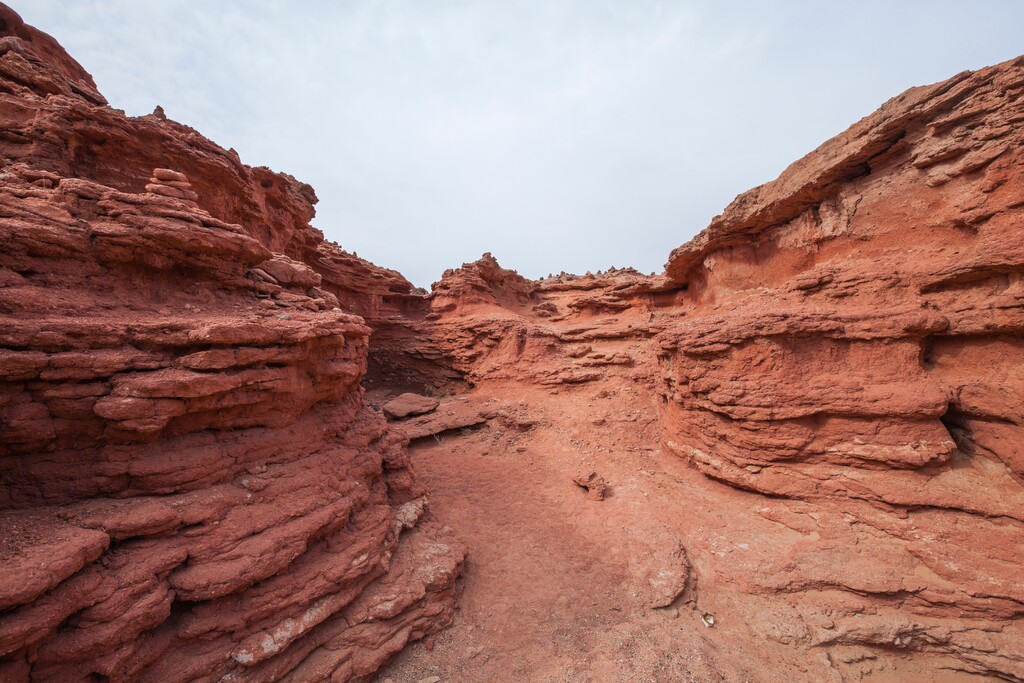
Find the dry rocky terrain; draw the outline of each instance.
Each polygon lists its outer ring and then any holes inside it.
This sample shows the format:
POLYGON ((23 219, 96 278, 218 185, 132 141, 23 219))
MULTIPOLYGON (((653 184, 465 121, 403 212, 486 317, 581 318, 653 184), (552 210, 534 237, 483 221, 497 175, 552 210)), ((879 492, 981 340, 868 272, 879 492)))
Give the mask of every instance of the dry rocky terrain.
POLYGON ((1024 58, 907 91, 788 168, 777 180, 742 194, 695 239, 673 251, 660 276, 623 269, 529 281, 489 256, 449 272, 424 296, 399 274, 349 254, 311 227, 316 193, 293 177, 254 167, 162 113, 132 118, 108 105, 89 76, 54 40, 0 8, 0 681, 372 681, 395 683, 505 681, 1024 681, 1024 102, 1024 58))

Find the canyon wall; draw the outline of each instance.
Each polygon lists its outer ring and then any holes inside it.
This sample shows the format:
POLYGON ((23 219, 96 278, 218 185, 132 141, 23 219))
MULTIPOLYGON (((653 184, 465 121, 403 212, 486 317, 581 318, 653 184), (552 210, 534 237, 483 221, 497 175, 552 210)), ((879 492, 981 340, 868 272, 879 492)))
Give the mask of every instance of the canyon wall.
POLYGON ((311 228, 313 191, 287 176, 248 167, 198 134, 155 115, 134 120, 107 106, 86 73, 49 38, 3 7, 0 11, 0 151, 5 159, 0 185, 0 483, 0 679, 7 681, 169 681, 366 679, 406 643, 450 622, 463 551, 428 525, 416 528, 426 502, 409 469, 405 439, 362 402, 371 328, 356 314, 379 315, 388 292, 408 288, 403 278, 342 253, 311 228))
POLYGON ((108 106, 89 75, 53 39, 27 25, 9 8, 0 14, 0 75, 4 80, 2 91, 7 93, 0 136, 0 156, 66 177, 87 179, 126 192, 143 192, 154 167, 169 167, 188 175, 199 204, 216 219, 237 225, 271 250, 306 263, 322 276, 321 287, 339 298, 341 309, 362 317, 379 334, 370 359, 369 375, 422 386, 426 378, 447 374, 427 342, 419 343, 408 328, 424 308, 421 297, 412 294, 412 285, 399 273, 375 265, 325 240, 321 231, 311 226, 317 200, 313 187, 286 174, 243 164, 235 150, 222 148, 193 129, 169 119, 159 106, 152 115, 131 118, 108 106))
POLYGON ((446 274, 432 294, 431 333, 467 379, 480 387, 515 382, 568 390, 588 384, 607 387, 595 396, 595 411, 615 387, 634 387, 657 407, 634 403, 660 425, 662 446, 713 480, 765 501, 756 513, 775 526, 772 541, 737 556, 717 553, 699 524, 709 521, 680 508, 689 556, 705 590, 745 595, 745 618, 757 640, 735 648, 769 658, 762 641, 824 653, 844 678, 870 674, 880 659, 914 654, 926 670, 947 670, 1017 680, 1024 679, 1024 594, 1018 574, 1024 545, 1024 335, 1024 58, 905 93, 787 169, 777 180, 741 195, 694 240, 672 252, 664 276, 648 277, 626 270, 529 282, 497 267, 490 257, 446 274))
MULTIPOLYGON (((1017 60, 904 93, 786 170, 777 180, 739 196, 701 235, 673 252, 662 276, 625 269, 531 281, 501 267, 491 255, 446 273, 425 298, 401 276, 345 252, 313 227, 315 192, 290 176, 250 166, 161 111, 135 119, 109 107, 86 72, 51 39, 0 7, 0 222, 5 240, 0 265, 0 680, 342 680, 367 678, 404 645, 450 623, 463 550, 436 521, 422 518, 427 501, 410 468, 406 441, 503 420, 502 444, 518 453, 534 433, 557 430, 595 462, 615 448, 634 455, 651 481, 655 450, 688 467, 686 499, 645 499, 646 533, 626 539, 630 568, 667 556, 678 570, 633 593, 647 606, 700 605, 699 637, 710 652, 743 653, 768 679, 798 671, 815 680, 850 680, 894 670, 1024 680, 1024 594, 1018 577, 1024 543, 1024 378, 1023 61, 1017 60), (407 389, 460 393, 429 415, 395 426, 367 404, 407 389)), ((718 670, 726 679, 741 666, 723 655, 718 670)))
POLYGON ((798 532, 833 550, 797 548, 756 574, 741 578, 752 592, 801 594, 794 604, 839 590, 844 598, 825 626, 811 623, 800 636, 808 643, 933 651, 949 656, 948 668, 1018 679, 1024 676, 1024 595, 1019 577, 1024 526, 1024 372, 1024 153, 1024 58, 911 90, 788 168, 777 180, 739 196, 698 238, 674 251, 665 269, 672 284, 684 291, 679 315, 658 338, 664 444, 711 478, 760 494, 802 500, 829 516, 798 523, 798 532))

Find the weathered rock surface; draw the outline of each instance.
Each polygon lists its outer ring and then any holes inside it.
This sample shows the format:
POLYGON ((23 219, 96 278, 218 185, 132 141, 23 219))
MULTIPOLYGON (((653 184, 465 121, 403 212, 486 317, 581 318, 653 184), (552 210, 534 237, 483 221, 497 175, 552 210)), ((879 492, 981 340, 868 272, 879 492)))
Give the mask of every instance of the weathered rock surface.
POLYGON ((940 652, 947 668, 1024 679, 1024 596, 1016 567, 1024 557, 1024 493, 1021 449, 1024 439, 1024 201, 1024 60, 1020 59, 903 94, 786 170, 779 179, 740 196, 698 238, 674 251, 666 267, 670 282, 683 292, 677 317, 658 338, 664 443, 710 477, 757 493, 806 501, 803 520, 790 525, 822 539, 815 546, 792 545, 787 553, 792 570, 775 561, 743 579, 753 593, 789 592, 795 605, 830 604, 815 593, 841 590, 845 605, 831 613, 827 632, 811 625, 795 642, 823 645, 853 660, 869 647, 940 652))
POLYGON ((497 415, 494 411, 483 408, 475 401, 461 397, 441 403, 437 409, 402 422, 395 425, 395 429, 405 435, 408 440, 415 440, 445 434, 453 431, 478 426, 497 415))
POLYGON ((326 241, 321 231, 311 226, 317 200, 313 187, 286 174, 244 165, 235 150, 225 150, 192 129, 167 118, 162 109, 143 117, 125 117, 123 112, 106 106, 91 77, 50 37, 25 24, 13 11, 3 8, 0 18, 7 28, 0 29, 0 73, 4 131, 0 138, 0 156, 64 178, 83 178, 129 193, 153 192, 167 196, 193 198, 218 221, 237 225, 272 251, 306 264, 322 276, 322 289, 338 297, 342 310, 362 317, 377 337, 371 351, 368 372, 371 380, 419 388, 442 377, 455 381, 457 374, 444 366, 444 358, 415 330, 415 321, 427 314, 424 298, 413 293, 413 286, 397 272, 377 266, 326 241), (192 187, 176 188, 152 176, 154 169, 169 166, 187 177, 192 187))
POLYGON ((426 501, 409 470, 404 438, 362 402, 370 328, 330 291, 314 268, 285 254, 309 228, 311 190, 265 169, 250 169, 193 132, 159 118, 130 119, 106 106, 87 75, 50 39, 0 7, 0 146, 5 159, 0 175, 0 660, 0 681, 365 680, 407 643, 449 623, 463 551, 428 524, 416 529, 426 501))
POLYGON ((652 293, 664 285, 664 278, 646 278, 631 270, 615 270, 585 277, 567 276, 531 283, 512 271, 501 268, 489 253, 480 260, 446 272, 431 296, 431 313, 420 329, 444 354, 448 364, 470 385, 507 380, 524 380, 550 386, 590 383, 606 377, 608 368, 618 366, 615 376, 637 381, 650 380, 656 372, 650 340, 661 328, 652 323, 652 293), (483 291, 487 285, 493 288, 488 294, 483 291))
POLYGON ((383 407, 384 415, 390 419, 401 419, 430 412, 439 406, 440 401, 436 398, 410 393, 404 393, 386 403, 383 407))
POLYGON ((161 112, 134 119, 108 107, 89 76, 56 43, 0 9, 0 227, 0 680, 365 680, 409 642, 449 624, 463 551, 442 525, 469 539, 473 560, 462 619, 435 650, 406 652, 391 670, 396 679, 489 680, 817 680, 1024 679, 1024 601, 1019 574, 1024 544, 1024 199, 1024 61, 1018 60, 909 91, 787 169, 778 180, 742 195, 698 237, 673 252, 662 276, 627 269, 530 281, 485 256, 446 273, 425 298, 398 274, 346 253, 311 226, 315 193, 292 177, 252 167, 161 112), (392 407, 393 424, 364 402, 363 383, 375 407, 404 392, 431 388, 446 398, 392 407), (437 518, 423 519, 427 500, 411 471, 408 442, 433 492, 437 518))
MULTIPOLYGON (((941 670, 1024 681, 1024 601, 1018 569, 1024 558, 1024 426, 1024 155, 1024 58, 905 93, 786 170, 779 179, 742 195, 696 239, 673 252, 662 277, 645 277, 628 269, 530 282, 499 268, 491 256, 448 273, 434 288, 428 332, 468 383, 486 392, 528 396, 532 405, 577 405, 554 429, 571 430, 587 422, 594 437, 577 430, 572 443, 587 453, 599 453, 611 420, 632 416, 641 435, 633 440, 626 422, 614 432, 634 449, 646 444, 640 425, 657 424, 664 448, 720 484, 706 483, 707 510, 676 500, 646 500, 651 508, 679 506, 680 519, 670 523, 682 537, 696 600, 748 625, 728 647, 768 661, 785 662, 793 651, 808 650, 814 679, 843 680, 875 675, 912 677, 941 670)), ((708 633, 725 634, 720 613, 708 633)), ((734 669, 737 678, 768 674, 734 669)))

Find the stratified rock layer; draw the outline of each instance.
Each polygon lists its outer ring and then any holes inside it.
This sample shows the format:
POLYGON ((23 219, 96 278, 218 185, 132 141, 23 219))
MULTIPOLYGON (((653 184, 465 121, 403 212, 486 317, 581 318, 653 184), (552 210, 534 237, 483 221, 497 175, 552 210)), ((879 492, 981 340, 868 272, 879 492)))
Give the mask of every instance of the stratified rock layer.
POLYGON ((742 195, 696 239, 674 251, 662 277, 627 270, 529 281, 489 256, 445 273, 430 297, 417 296, 404 278, 343 251, 310 226, 316 194, 292 177, 252 167, 161 112, 134 119, 108 107, 89 76, 50 39, 2 8, 0 15, 0 221, 5 239, 0 265, 0 681, 350 680, 366 678, 408 642, 449 623, 463 551, 422 518, 426 502, 410 471, 405 442, 457 464, 431 461, 432 480, 464 522, 506 533, 533 566, 504 546, 489 553, 499 597, 476 581, 469 612, 500 631, 463 634, 465 658, 447 662, 468 679, 513 680, 559 674, 747 680, 915 680, 937 673, 1024 681, 1024 595, 1019 577, 1024 541, 1024 374, 1024 199, 1022 143, 1024 61, 1018 60, 907 92, 788 169, 778 180, 742 195), (363 382, 379 404, 408 390, 441 395, 392 412, 393 425, 363 403, 363 382), (550 634, 563 649, 552 658, 548 642, 507 632, 515 618, 550 634), (558 481, 540 481, 531 463, 542 455, 558 481), (563 628, 551 604, 588 618, 563 628), (623 602, 601 606, 603 588, 623 602), (506 481, 512 470, 534 484, 506 481))
POLYGON ((0 7, 0 114, 5 165, 0 174, 0 643, 0 681, 81 681, 355 680, 367 678, 406 643, 449 623, 463 553, 429 528, 415 529, 426 502, 409 471, 404 436, 389 431, 383 418, 362 401, 370 328, 343 308, 364 309, 370 297, 338 299, 315 270, 285 254, 312 214, 301 185, 263 169, 250 169, 196 134, 164 120, 130 119, 106 106, 87 75, 50 39, 0 7))
POLYGON ((949 657, 948 668, 1024 679, 1024 592, 1018 575, 1024 540, 1024 372, 1024 153, 1024 60, 1019 60, 908 91, 789 168, 777 180, 740 196, 694 241, 674 251, 665 269, 673 285, 685 290, 677 317, 659 338, 664 443, 711 477, 754 492, 806 501, 828 515, 800 532, 821 534, 814 548, 789 548, 786 561, 744 578, 752 592, 792 592, 795 603, 815 602, 815 592, 837 590, 858 596, 831 615, 828 630, 809 625, 797 640, 806 643, 935 651, 949 657))
POLYGON ((1024 59, 906 92, 790 168, 777 180, 742 195, 696 239, 673 252, 663 277, 645 277, 627 270, 530 282, 498 267, 489 256, 449 273, 435 286, 426 330, 461 374, 480 391, 537 394, 525 384, 592 398, 595 413, 623 390, 651 399, 618 407, 638 425, 657 420, 664 447, 731 491, 713 487, 702 494, 724 510, 706 516, 681 501, 650 501, 650 505, 681 505, 678 525, 704 605, 716 603, 746 625, 753 639, 728 646, 769 662, 801 647, 826 656, 815 678, 855 678, 909 664, 917 672, 945 670, 1024 680, 1024 594, 1019 576, 1024 540, 1024 283, 1024 59), (756 545, 743 537, 749 527, 764 530, 756 545), (740 520, 745 505, 760 519, 740 520), (734 536, 740 552, 722 551, 734 536))
POLYGON ((122 112, 106 106, 91 77, 48 36, 24 24, 15 13, 3 7, 0 18, 0 91, 5 94, 0 156, 69 178, 84 178, 129 193, 146 191, 153 168, 168 167, 187 176, 199 204, 216 219, 237 225, 269 249, 306 264, 322 276, 322 288, 338 297, 342 310, 363 317, 377 337, 370 354, 369 378, 418 388, 438 377, 458 379, 427 340, 418 339, 414 322, 426 314, 423 298, 412 293, 412 286, 401 274, 375 265, 324 240, 322 232, 310 225, 317 199, 313 188, 289 175, 243 164, 235 150, 225 150, 193 129, 169 119, 159 107, 152 115, 128 118, 122 112))

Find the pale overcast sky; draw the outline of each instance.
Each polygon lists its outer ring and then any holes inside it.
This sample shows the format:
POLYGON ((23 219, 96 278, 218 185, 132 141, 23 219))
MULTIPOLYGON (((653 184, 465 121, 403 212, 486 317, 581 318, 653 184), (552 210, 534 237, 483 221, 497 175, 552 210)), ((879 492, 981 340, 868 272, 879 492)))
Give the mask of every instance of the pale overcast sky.
POLYGON ((245 162, 287 172, 315 186, 320 199, 314 224, 343 246, 426 287, 445 270, 492 251, 502 264, 530 277, 627 265, 660 273, 669 251, 700 231, 736 194, 775 177, 784 167, 910 86, 928 83, 1024 54, 1024 2, 1017 0, 722 1, 656 2, 646 0, 310 2, 261 2, 257 0, 10 0, 27 22, 54 36, 92 75, 112 105, 136 116, 162 105, 170 118, 192 126, 224 147, 234 147, 245 162))

